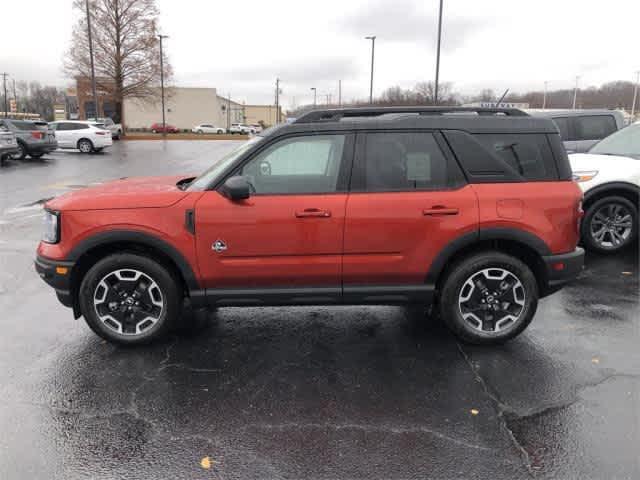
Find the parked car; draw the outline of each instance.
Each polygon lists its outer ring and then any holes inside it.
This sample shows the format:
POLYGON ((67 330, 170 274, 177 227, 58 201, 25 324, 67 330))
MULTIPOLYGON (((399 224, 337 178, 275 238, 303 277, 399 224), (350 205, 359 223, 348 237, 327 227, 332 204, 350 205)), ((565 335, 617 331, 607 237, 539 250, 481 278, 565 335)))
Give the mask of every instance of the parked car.
POLYGON ((162 123, 153 123, 150 128, 153 134, 154 133, 179 133, 179 129, 176 127, 172 125, 167 124, 163 125, 162 123))
POLYGON ((53 132, 48 126, 47 122, 18 120, 4 118, 0 120, 0 126, 3 126, 13 133, 16 137, 18 145, 18 152, 13 154, 11 158, 22 160, 28 155, 33 158, 38 158, 57 149, 58 145, 53 132))
POLYGON ((255 129, 248 125, 243 124, 239 123, 232 123, 229 129, 229 133, 232 134, 253 134, 255 133, 255 129))
POLYGON ((8 128, 4 126, 0 126, 0 165, 3 165, 5 160, 9 157, 19 152, 19 150, 15 134, 12 133, 8 128))
POLYGON ((584 204, 585 216, 581 226, 581 238, 586 248, 602 253, 614 253, 634 244, 637 238, 639 226, 638 217, 638 206, 640 202, 640 121, 614 133, 593 146, 587 154, 573 154, 569 156, 573 171, 584 193, 584 204))
POLYGON ((267 130, 223 157, 197 178, 181 176, 122 179, 60 196, 45 204, 43 237, 37 249, 36 270, 77 317, 83 316, 94 332, 113 343, 136 344, 152 341, 166 334, 180 318, 183 303, 198 307, 329 304, 434 304, 449 328, 464 341, 480 344, 500 343, 519 335, 532 320, 539 299, 561 288, 582 270, 584 251, 577 247, 582 191, 572 179, 571 167, 554 123, 546 119, 535 119, 518 110, 396 107, 312 111, 290 123, 267 130))
POLYGON ((252 125, 248 125, 253 129, 254 133, 260 133, 264 130, 263 129, 262 125, 258 124, 250 124, 252 125))
POLYGON ((568 153, 583 153, 588 151, 595 143, 625 126, 624 117, 621 111, 602 109, 587 109, 585 110, 527 110, 532 115, 552 119, 558 128, 565 147, 568 153))
POLYGON ((105 147, 110 147, 113 143, 110 130, 108 130, 104 124, 87 121, 66 121, 51 122, 50 126, 54 131, 60 149, 77 149, 84 153, 96 153, 101 152, 105 147))
POLYGON ((225 134, 225 129, 221 127, 217 127, 211 124, 200 124, 193 127, 192 130, 193 133, 202 134, 225 134))
POLYGON ((121 123, 116 123, 109 117, 102 118, 90 118, 86 121, 103 124, 111 133, 113 139, 120 139, 123 132, 123 128, 121 123))

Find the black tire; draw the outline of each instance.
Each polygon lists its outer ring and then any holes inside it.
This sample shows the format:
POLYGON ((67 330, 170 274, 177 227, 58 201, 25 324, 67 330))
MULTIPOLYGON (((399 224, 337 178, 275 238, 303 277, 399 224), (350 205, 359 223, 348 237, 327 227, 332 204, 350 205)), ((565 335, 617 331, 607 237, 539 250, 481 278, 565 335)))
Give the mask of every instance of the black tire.
POLYGON ((18 146, 19 152, 11 155, 11 158, 15 160, 23 160, 27 157, 28 151, 26 147, 22 142, 18 142, 18 146))
POLYGON ((482 345, 501 344, 519 335, 530 323, 536 311, 538 302, 538 286, 531 269, 517 258, 495 251, 487 251, 464 257, 448 270, 442 287, 439 302, 439 309, 441 317, 446 325, 458 338, 467 343, 482 345), (501 318, 496 319, 496 312, 488 307, 496 302, 498 306, 508 304, 516 320, 508 319, 504 311, 500 310, 497 315, 502 314, 501 318), (468 309, 460 304, 460 299, 468 296, 472 297, 466 303, 473 301, 478 296, 476 306, 485 310, 468 309), (492 275, 501 271, 508 272, 504 280, 484 278, 484 271, 492 275), (485 290, 478 288, 477 278, 483 281, 485 290), (473 310, 482 316, 482 320, 474 314, 469 315, 469 310, 473 310), (503 294, 500 290, 503 283, 507 284, 503 294), (485 330, 486 327, 493 327, 493 330, 485 330), (481 324, 475 326, 476 321, 481 324), (501 323, 506 325, 503 329, 501 323))
POLYGON ((139 345, 156 341, 167 335, 180 316, 183 300, 179 281, 171 271, 159 263, 147 257, 131 253, 120 253, 106 257, 98 262, 90 269, 82 280, 79 292, 79 301, 82 313, 89 327, 99 336, 112 343, 124 345, 139 345), (100 283, 109 284, 114 273, 126 270, 140 272, 143 280, 150 279, 155 285, 144 287, 142 296, 137 297, 143 304, 137 311, 125 314, 121 309, 128 308, 127 297, 135 297, 135 289, 130 285, 124 285, 128 282, 137 285, 134 280, 117 281, 117 285, 123 284, 122 286, 109 288, 106 293, 100 283), (139 320, 141 316, 148 315, 145 309, 155 292, 156 299, 162 306, 150 306, 149 312, 153 307, 155 322, 144 329, 145 320, 139 320), (114 318, 105 320, 104 316, 111 315, 112 310, 108 310, 114 302, 118 310, 112 313, 122 320, 119 324, 114 318), (99 295, 103 295, 102 303, 96 306, 93 300, 99 295), (131 314, 136 319, 131 322, 121 317, 131 314), (98 308, 104 312, 102 321, 99 316, 98 308), (124 331, 132 328, 136 329, 134 333, 124 331), (107 303, 108 298, 116 299, 107 303))
POLYGON ((94 151, 94 147, 92 142, 88 139, 80 139, 77 144, 77 148, 79 149, 81 153, 89 154, 93 152, 94 151))
POLYGON ((614 254, 633 244, 638 234, 638 208, 626 198, 618 196, 611 196, 600 199, 588 207, 581 225, 581 239, 586 249, 603 254, 614 254), (601 220, 602 212, 627 212, 624 217, 630 216, 630 225, 628 230, 622 227, 616 228, 616 225, 627 225, 629 222, 616 222, 614 217, 611 224, 603 224, 601 220), (600 225, 609 232, 600 231, 600 225), (598 232, 602 232, 602 238, 598 239, 598 232))
POLYGON ((37 153, 31 153, 28 155, 32 158, 37 159, 41 158, 44 154, 45 153, 39 152, 37 153))
POLYGON ((152 129, 152 133, 156 134, 158 132, 154 129, 152 129))

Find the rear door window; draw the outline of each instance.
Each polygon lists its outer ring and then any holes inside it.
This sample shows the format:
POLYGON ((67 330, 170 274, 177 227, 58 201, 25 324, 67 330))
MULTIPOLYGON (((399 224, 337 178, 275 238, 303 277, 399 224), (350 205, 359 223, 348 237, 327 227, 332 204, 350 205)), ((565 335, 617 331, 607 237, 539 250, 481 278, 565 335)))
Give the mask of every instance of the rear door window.
POLYGON ((594 115, 592 116, 583 116, 575 117, 574 122, 575 122, 576 140, 601 140, 617 130, 615 120, 612 115, 594 115))

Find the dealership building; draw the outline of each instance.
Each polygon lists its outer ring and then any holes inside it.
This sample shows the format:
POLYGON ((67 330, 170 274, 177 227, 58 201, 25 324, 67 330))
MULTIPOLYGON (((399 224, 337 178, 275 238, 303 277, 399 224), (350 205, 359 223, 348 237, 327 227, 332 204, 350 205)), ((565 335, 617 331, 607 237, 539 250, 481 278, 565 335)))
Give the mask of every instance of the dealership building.
MULTIPOLYGON (((165 92, 165 122, 182 130, 190 129, 197 124, 211 124, 227 129, 232 123, 263 124, 269 126, 285 120, 281 107, 273 105, 247 105, 219 95, 216 88, 188 87, 166 87, 165 92)), ((113 85, 107 79, 99 78, 97 93, 100 112, 117 122, 124 121, 126 129, 148 129, 153 124, 162 122, 161 96, 159 87, 152 99, 125 99, 123 109, 123 119, 117 118, 117 105, 112 95, 113 85)), ((83 119, 94 116, 94 105, 90 80, 79 76, 76 80, 76 87, 67 90, 68 116, 83 119)))

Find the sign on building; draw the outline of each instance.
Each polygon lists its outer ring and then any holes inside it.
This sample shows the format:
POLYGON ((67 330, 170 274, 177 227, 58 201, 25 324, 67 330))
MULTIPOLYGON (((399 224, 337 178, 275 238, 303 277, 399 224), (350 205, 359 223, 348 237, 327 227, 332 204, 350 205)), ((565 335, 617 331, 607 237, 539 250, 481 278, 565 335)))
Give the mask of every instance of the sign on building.
POLYGON ((65 120, 66 118, 66 112, 65 105, 63 104, 55 104, 54 107, 54 120, 58 121, 61 120, 65 120))
POLYGON ((10 112, 13 113, 17 113, 17 103, 15 99, 10 99, 10 112))

